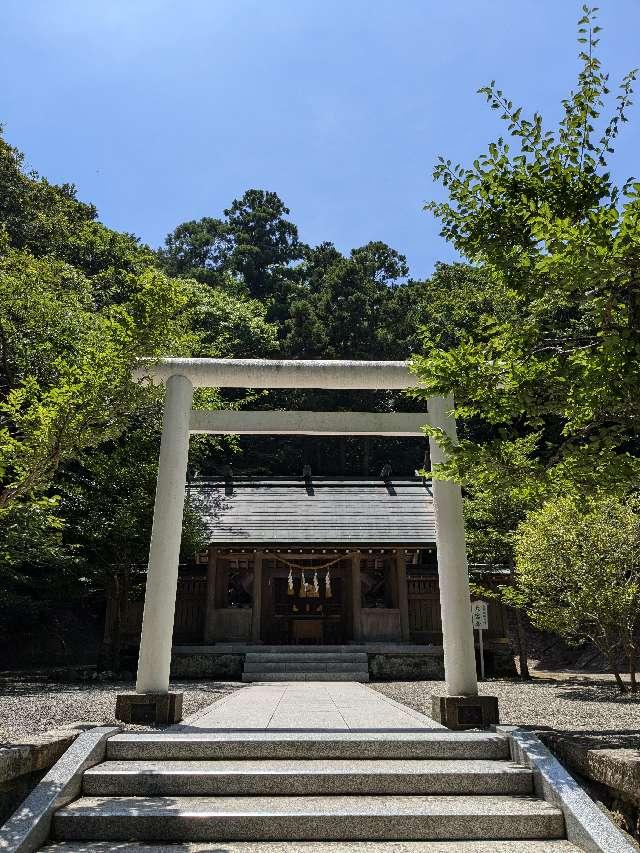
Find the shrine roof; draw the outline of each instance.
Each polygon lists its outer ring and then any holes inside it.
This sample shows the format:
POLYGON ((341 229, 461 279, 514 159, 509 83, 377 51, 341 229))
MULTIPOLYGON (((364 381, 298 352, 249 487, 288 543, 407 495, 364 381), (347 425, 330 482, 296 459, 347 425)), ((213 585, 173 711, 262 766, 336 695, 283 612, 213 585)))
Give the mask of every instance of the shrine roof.
POLYGON ((350 546, 427 545, 435 543, 435 522, 431 486, 420 478, 364 479, 346 479, 314 478, 310 480, 285 478, 265 480, 199 480, 189 486, 189 491, 194 502, 200 509, 207 524, 209 543, 213 545, 315 545, 350 546))

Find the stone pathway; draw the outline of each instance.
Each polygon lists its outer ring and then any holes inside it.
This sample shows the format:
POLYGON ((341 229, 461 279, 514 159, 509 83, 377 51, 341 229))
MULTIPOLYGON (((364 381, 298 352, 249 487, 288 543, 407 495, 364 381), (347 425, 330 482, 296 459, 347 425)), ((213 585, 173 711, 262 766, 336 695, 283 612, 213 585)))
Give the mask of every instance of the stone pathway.
POLYGON ((173 727, 172 731, 217 730, 350 730, 443 730, 442 726, 430 718, 359 683, 351 682, 281 682, 254 685, 237 691, 181 724, 173 727))

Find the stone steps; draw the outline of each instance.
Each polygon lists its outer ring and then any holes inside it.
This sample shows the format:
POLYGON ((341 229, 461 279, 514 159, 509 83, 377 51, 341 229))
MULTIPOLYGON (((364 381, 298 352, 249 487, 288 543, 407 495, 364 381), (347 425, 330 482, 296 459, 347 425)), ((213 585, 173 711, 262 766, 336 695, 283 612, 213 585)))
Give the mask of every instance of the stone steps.
MULTIPOLYGON (((291 645, 283 644, 273 645, 250 643, 224 643, 220 642, 204 646, 176 645, 173 648, 182 653, 202 649, 208 649, 220 654, 228 653, 257 654, 273 653, 300 654, 322 654, 326 653, 337 654, 343 654, 366 653, 372 650, 398 650, 399 643, 380 643, 329 645, 309 645, 297 644, 291 645)), ((412 650, 422 650, 435 647, 407 644, 408 648, 412 650)), ((406 644, 401 644, 403 649, 406 644)))
POLYGON ((107 760, 157 760, 268 759, 368 759, 507 760, 509 756, 508 740, 503 735, 487 732, 452 732, 444 730, 345 732, 299 731, 284 732, 273 730, 248 732, 176 732, 132 733, 116 735, 108 740, 106 755, 107 760))
POLYGON ((501 761, 473 760, 380 760, 364 759, 321 760, 277 759, 273 760, 209 761, 107 761, 85 772, 83 780, 83 793, 88 796, 237 796, 262 796, 286 791, 290 796, 413 794, 429 795, 496 794, 531 794, 533 790, 532 775, 529 769, 501 761))
POLYGON ((576 848, 566 843, 562 810, 534 796, 532 771, 511 761, 508 739, 500 733, 380 728, 376 730, 243 731, 213 730, 118 734, 107 740, 105 761, 83 772, 82 797, 55 812, 51 833, 61 844, 50 844, 49 853, 72 853, 113 850, 167 853, 366 853, 574 853, 576 848))
POLYGON ((522 796, 429 796, 239 797, 84 797, 59 810, 54 816, 53 835, 62 840, 144 840, 148 841, 299 840, 428 840, 551 839, 564 837, 564 821, 560 810, 537 798, 522 796))
POLYGON ((301 651, 276 650, 248 652, 245 657, 242 681, 247 682, 286 681, 354 681, 362 683, 369 681, 368 658, 366 652, 332 651, 330 646, 325 650, 308 651, 303 647, 301 651))
POLYGON ((367 661, 364 655, 364 661, 344 655, 344 659, 322 656, 312 658, 292 656, 280 657, 274 660, 265 655, 257 659, 252 656, 245 661, 244 672, 255 671, 305 671, 309 670, 320 671, 367 671, 367 661))
POLYGON ((276 660, 293 661, 307 660, 314 661, 331 661, 336 662, 345 661, 363 663, 366 665, 368 657, 367 653, 363 651, 348 651, 336 652, 332 650, 332 647, 327 647, 327 651, 314 651, 302 650, 294 651, 285 647, 285 651, 272 649, 268 651, 247 652, 247 656, 253 660, 272 661, 276 660))
POLYGON ((364 683, 369 681, 369 671, 325 671, 312 669, 308 671, 253 671, 247 672, 245 668, 241 680, 246 683, 262 682, 320 681, 342 681, 364 683))
POLYGON ((257 672, 274 673, 281 672, 285 673, 296 672, 330 672, 334 673, 343 672, 368 672, 366 668, 352 662, 302 661, 281 661, 277 662, 259 661, 248 661, 244 668, 244 673, 257 672))
POLYGON ((347 847, 343 842, 322 841, 264 842, 225 842, 223 848, 212 848, 211 844, 193 842, 161 844, 118 842, 63 842, 50 844, 43 848, 44 853, 107 853, 114 850, 123 853, 583 853, 580 848, 565 840, 550 840, 510 841, 382 841, 350 842, 347 847))

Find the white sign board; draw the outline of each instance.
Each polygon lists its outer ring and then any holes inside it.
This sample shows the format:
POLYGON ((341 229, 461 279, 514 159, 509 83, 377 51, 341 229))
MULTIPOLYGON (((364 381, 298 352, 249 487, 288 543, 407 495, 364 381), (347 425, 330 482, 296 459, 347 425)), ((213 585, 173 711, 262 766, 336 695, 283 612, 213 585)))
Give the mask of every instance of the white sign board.
POLYGON ((471 606, 472 608, 472 620, 473 628, 479 630, 488 630, 488 606, 487 602, 481 601, 474 601, 471 606))

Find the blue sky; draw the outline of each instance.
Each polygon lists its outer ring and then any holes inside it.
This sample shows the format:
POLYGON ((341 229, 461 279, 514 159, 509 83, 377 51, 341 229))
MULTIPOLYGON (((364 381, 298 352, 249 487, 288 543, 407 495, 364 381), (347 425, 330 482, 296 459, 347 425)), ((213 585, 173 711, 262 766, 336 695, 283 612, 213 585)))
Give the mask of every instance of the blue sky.
MULTIPOLYGON (((475 90, 495 77, 514 101, 541 112, 551 122, 559 117, 559 102, 573 83, 577 69, 575 32, 581 4, 572 0, 249 0, 2 0, 0 27, 0 118, 7 140, 25 152, 28 165, 55 182, 75 182, 81 199, 95 203, 106 225, 135 233, 154 247, 161 244, 167 232, 186 219, 217 214, 250 186, 276 190, 288 206, 305 242, 333 241, 342 251, 381 238, 407 255, 413 276, 429 275, 435 261, 453 256, 422 204, 439 193, 430 177, 438 153, 467 163, 501 132, 500 122, 475 90)), ((601 0, 601 54, 614 81, 640 62, 640 0, 601 0)), ((618 176, 640 175, 640 110, 637 106, 618 146, 614 171, 618 176)))

